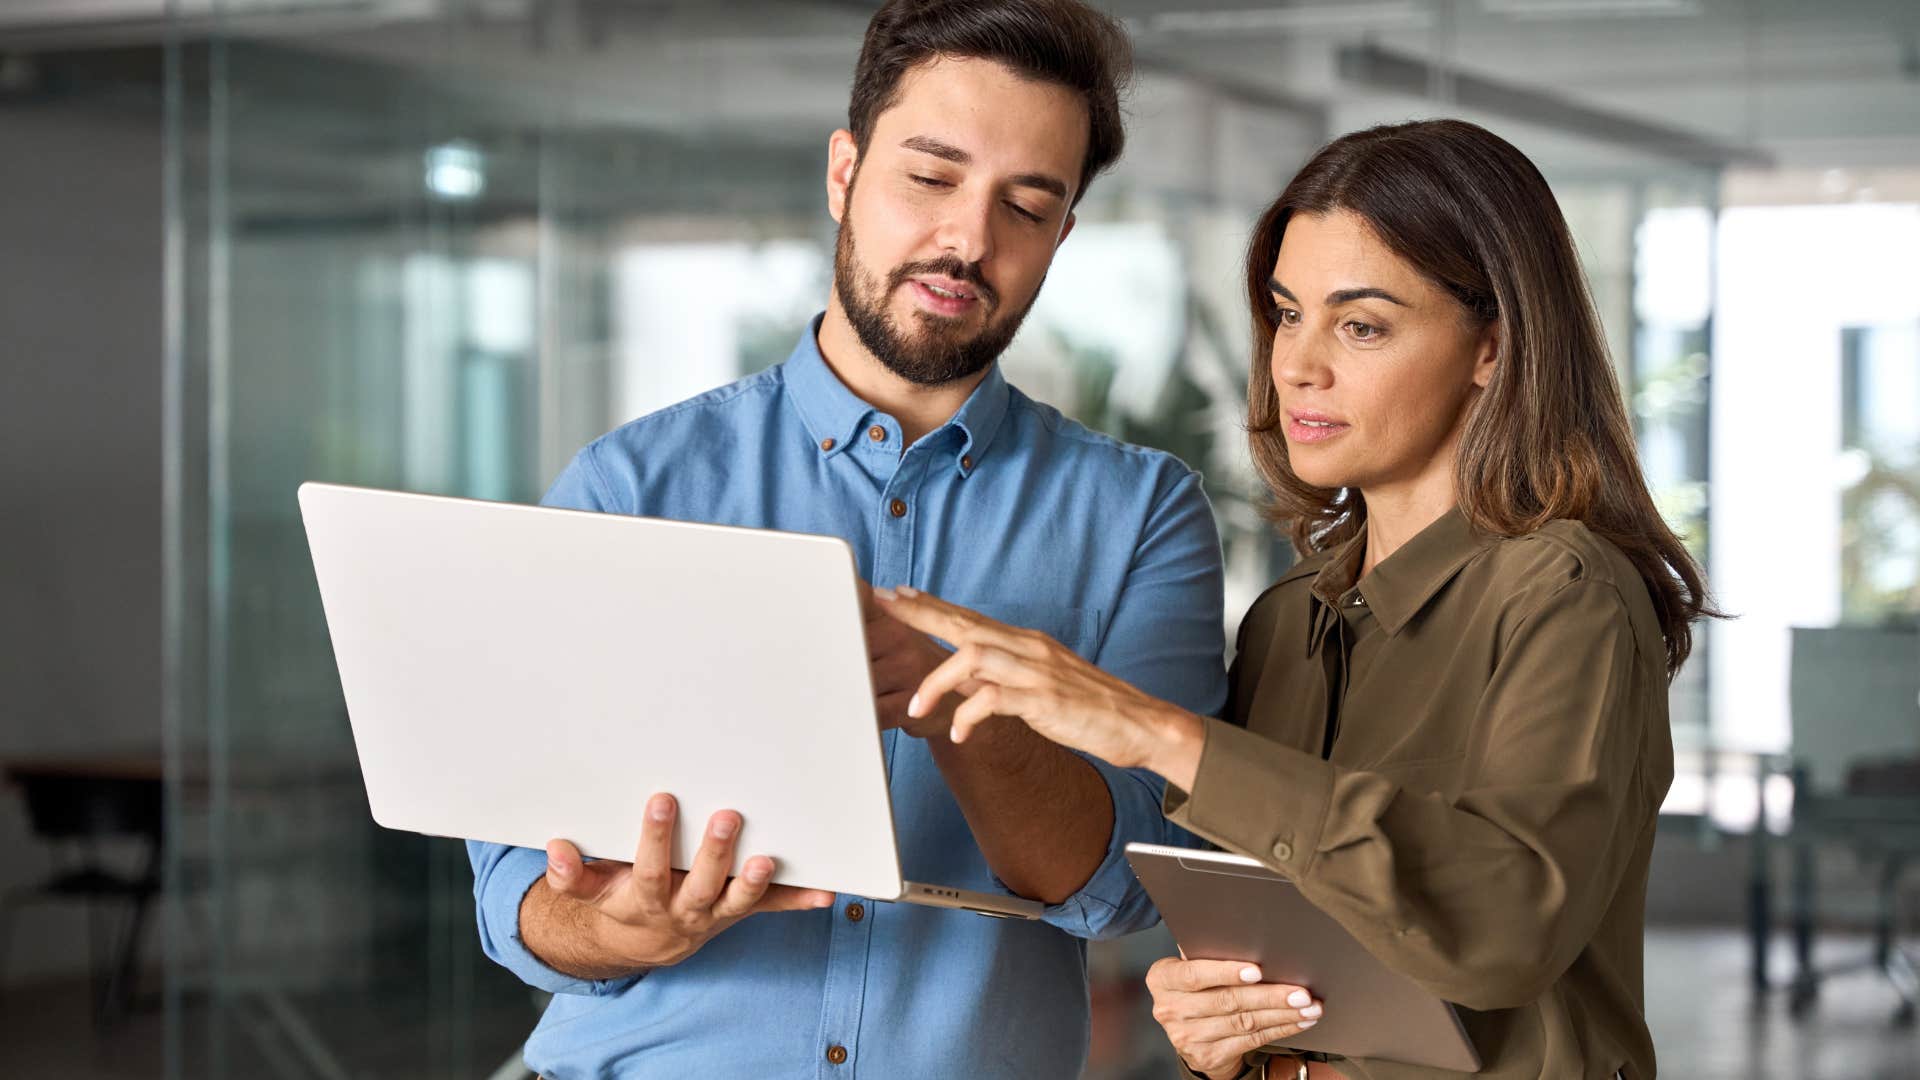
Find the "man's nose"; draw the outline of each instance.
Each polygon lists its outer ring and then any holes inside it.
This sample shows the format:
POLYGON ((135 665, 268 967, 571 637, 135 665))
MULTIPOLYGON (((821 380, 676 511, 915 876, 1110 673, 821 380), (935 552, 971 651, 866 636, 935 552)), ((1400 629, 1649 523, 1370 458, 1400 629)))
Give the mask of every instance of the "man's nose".
POLYGON ((947 200, 936 241, 944 253, 953 255, 966 264, 978 264, 992 255, 992 199, 983 193, 947 200))

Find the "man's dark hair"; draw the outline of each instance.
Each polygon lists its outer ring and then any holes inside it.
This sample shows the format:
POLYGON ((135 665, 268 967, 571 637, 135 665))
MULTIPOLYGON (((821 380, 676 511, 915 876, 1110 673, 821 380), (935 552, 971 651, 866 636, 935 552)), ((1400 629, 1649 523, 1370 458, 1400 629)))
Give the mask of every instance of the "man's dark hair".
POLYGON ((897 102, 901 80, 914 66, 939 57, 988 59, 1003 65, 1025 78, 1060 85, 1078 92, 1087 106, 1090 137, 1074 199, 1077 204, 1093 178, 1119 158, 1125 141, 1120 98, 1132 75, 1131 45, 1118 21, 1078 0, 887 0, 869 23, 855 72, 847 125, 864 155, 877 117, 897 102))

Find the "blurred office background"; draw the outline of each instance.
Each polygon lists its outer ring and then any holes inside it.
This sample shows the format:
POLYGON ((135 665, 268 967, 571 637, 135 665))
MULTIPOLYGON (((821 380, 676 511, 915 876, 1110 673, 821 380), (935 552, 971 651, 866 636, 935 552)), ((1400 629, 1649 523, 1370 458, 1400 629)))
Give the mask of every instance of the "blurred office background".
MULTIPOLYGON (((479 954, 461 845, 380 831, 369 821, 293 495, 307 478, 532 502, 578 446, 628 419, 778 361, 827 294, 832 236, 821 179, 870 3, 815 0, 0 0, 0 770, 0 1075, 91 1077, 509 1077, 539 1002, 479 954)), ((1006 367, 1016 383, 1099 429, 1176 452, 1205 472, 1226 545, 1230 624, 1289 557, 1259 519, 1240 432, 1247 346, 1236 275, 1252 217, 1321 141, 1371 123, 1452 114, 1490 125, 1535 158, 1573 222, 1661 506, 1706 564, 1729 622, 1709 627, 1671 701, 1679 767, 1653 872, 1648 1004, 1666 1075, 1707 1078, 1920 1076, 1907 962, 1920 875, 1903 873, 1920 837, 1920 5, 1905 0, 1105 0, 1133 29, 1140 59, 1126 160, 1095 186, 1006 367)), ((1163 1075, 1167 1054, 1137 974, 1171 946, 1158 932, 1094 949, 1095 1077, 1163 1075)))

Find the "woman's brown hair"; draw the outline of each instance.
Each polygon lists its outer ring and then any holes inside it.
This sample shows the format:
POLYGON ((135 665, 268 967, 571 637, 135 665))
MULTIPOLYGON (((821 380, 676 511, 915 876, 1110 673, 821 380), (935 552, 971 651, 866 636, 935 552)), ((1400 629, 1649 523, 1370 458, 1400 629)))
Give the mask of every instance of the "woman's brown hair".
POLYGON ((1365 526, 1367 507, 1357 491, 1314 487, 1299 479, 1290 465, 1269 359, 1275 328, 1269 283, 1288 221, 1296 214, 1354 213, 1395 253, 1450 293, 1473 320, 1497 324, 1498 362, 1490 383, 1470 407, 1459 446, 1454 481, 1457 504, 1477 531, 1494 536, 1523 536, 1556 519, 1576 520, 1625 551, 1647 585, 1665 638, 1669 676, 1678 672, 1692 648, 1691 622, 1712 615, 1701 569, 1658 513, 1641 472, 1631 425, 1568 227, 1544 177, 1518 149, 1482 127, 1456 120, 1430 120, 1371 128, 1338 138, 1315 155, 1260 218, 1247 255, 1246 284, 1254 320, 1248 426, 1253 461, 1272 494, 1271 512, 1302 553, 1328 549, 1358 534, 1365 526))

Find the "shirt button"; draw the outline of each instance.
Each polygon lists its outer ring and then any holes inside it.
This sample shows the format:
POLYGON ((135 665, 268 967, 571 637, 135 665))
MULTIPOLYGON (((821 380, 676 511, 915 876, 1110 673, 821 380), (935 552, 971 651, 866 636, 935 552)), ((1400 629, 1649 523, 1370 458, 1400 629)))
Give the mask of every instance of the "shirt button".
POLYGON ((850 922, 857 923, 861 921, 864 917, 865 911, 863 904, 855 902, 848 904, 845 910, 845 916, 850 922))
POLYGON ((971 470, 973 466, 973 459, 969 456, 963 456, 961 459, 961 467, 965 470, 971 470))
POLYGON ((1272 851, 1277 860, 1284 862, 1290 861, 1293 857, 1294 852, 1291 844, 1285 841, 1281 841, 1273 844, 1272 851))
POLYGON ((889 509, 891 514, 896 518, 904 517, 908 511, 907 503, 899 499, 894 499, 890 504, 889 509))
POLYGON ((1366 602, 1364 596, 1356 594, 1352 601, 1352 606, 1357 607, 1362 607, 1366 606, 1366 602))
POLYGON ((873 425, 868 432, 869 438, 876 443, 884 442, 887 435, 886 429, 882 426, 878 425, 873 425))
POLYGON ((834 1065, 844 1064, 848 1058, 848 1052, 845 1047, 836 1044, 830 1046, 826 1052, 826 1058, 828 1062, 834 1065))
POLYGON ((836 440, 830 437, 822 440, 819 445, 822 451, 830 451, 836 446, 836 440))

